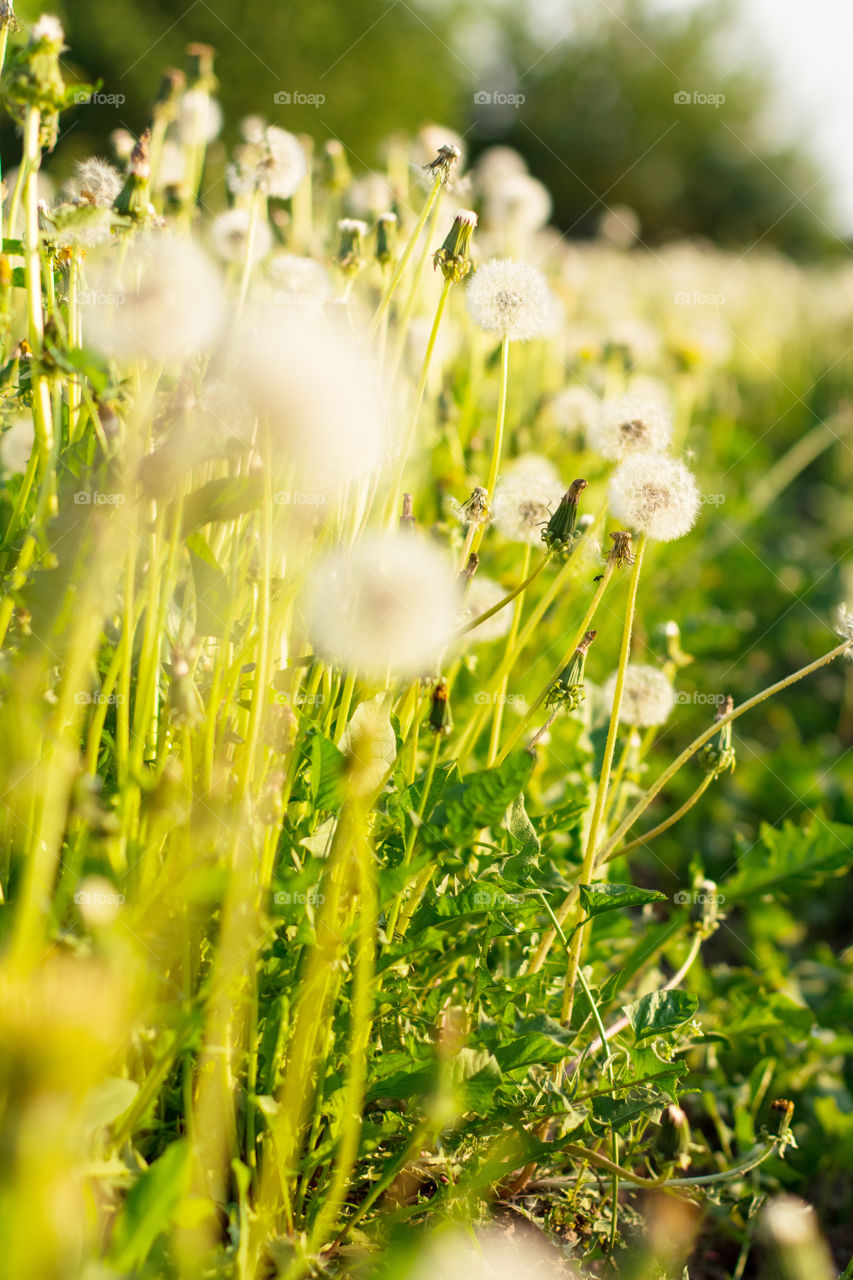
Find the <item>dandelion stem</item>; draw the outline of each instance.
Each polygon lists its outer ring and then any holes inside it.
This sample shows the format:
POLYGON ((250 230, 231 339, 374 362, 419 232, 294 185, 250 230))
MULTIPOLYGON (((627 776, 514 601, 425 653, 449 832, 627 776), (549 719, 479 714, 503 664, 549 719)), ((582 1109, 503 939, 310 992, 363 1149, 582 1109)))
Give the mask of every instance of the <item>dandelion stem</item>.
POLYGON ((402 278, 415 247, 432 209, 442 189, 442 175, 437 173, 433 187, 400 257, 390 281, 376 309, 368 333, 368 341, 372 340, 402 278))

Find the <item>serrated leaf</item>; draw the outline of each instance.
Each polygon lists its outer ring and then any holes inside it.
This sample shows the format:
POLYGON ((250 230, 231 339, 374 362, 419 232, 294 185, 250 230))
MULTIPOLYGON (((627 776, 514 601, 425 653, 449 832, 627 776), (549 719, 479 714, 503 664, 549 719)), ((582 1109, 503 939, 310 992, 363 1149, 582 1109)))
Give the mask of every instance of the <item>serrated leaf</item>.
POLYGON ((508 808, 523 791, 535 764, 534 758, 526 752, 518 752, 509 756, 500 767, 472 773, 457 785, 447 790, 429 824, 427 838, 441 847, 451 846, 457 848, 469 842, 478 829, 496 827, 501 823, 508 808))
POLYGON ((675 1029, 691 1019, 694 1015, 698 1006, 698 998, 693 994, 678 990, 651 992, 623 1009, 638 1041, 653 1035, 664 1034, 675 1029))
POLYGON ((579 885, 579 893, 583 909, 590 918, 612 910, 643 905, 647 903, 667 900, 665 895, 658 891, 642 889, 631 885, 602 882, 594 882, 587 885, 579 885))
POLYGON ((785 823, 781 829, 764 826, 758 843, 746 852, 739 861, 737 872, 721 885, 726 901, 738 901, 762 894, 789 883, 792 889, 805 880, 820 879, 847 869, 853 864, 853 827, 838 823, 831 823, 815 815, 807 827, 799 827, 792 823, 785 823))

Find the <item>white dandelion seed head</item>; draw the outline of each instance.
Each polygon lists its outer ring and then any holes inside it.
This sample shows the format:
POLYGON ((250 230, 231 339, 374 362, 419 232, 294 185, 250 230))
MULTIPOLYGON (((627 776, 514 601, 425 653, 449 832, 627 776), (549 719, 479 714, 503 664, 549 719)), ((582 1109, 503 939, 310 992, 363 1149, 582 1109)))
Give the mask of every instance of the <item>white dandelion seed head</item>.
MULTIPOLYGON (((241 263, 245 261, 248 245, 248 239, 251 216, 249 210, 242 207, 235 207, 217 216, 210 225, 210 236, 211 246, 217 257, 226 262, 241 263)), ((258 218, 256 222, 252 245, 252 259, 255 263, 263 259, 270 251, 273 241, 272 233, 267 220, 258 218)))
MULTIPOLYGON (((473 578, 465 596, 464 607, 458 621, 460 625, 464 625, 494 606, 508 594, 507 590, 494 580, 476 573, 473 578)), ((492 641, 506 636, 509 630, 513 614, 513 609, 511 603, 465 635, 466 642, 480 643, 492 641)))
POLYGON ((293 470, 300 489, 314 493, 333 493, 343 481, 362 478, 379 468, 388 454, 388 416, 379 373, 366 351, 355 340, 344 325, 311 308, 274 307, 247 317, 234 343, 232 368, 238 373, 253 411, 268 422, 274 459, 293 470))
POLYGON ((243 118, 240 122, 240 131, 242 136, 245 141, 251 144, 256 144, 261 142, 266 127, 266 120, 261 116, 254 113, 243 118))
POLYGON ((598 414, 601 403, 598 397, 586 387, 571 385, 564 388, 553 397, 550 403, 550 413, 557 426, 566 431, 586 430, 598 414))
POLYGON ((552 325, 555 315, 555 303, 544 276, 538 269, 529 264, 508 259, 493 259, 476 271, 466 288, 466 300, 469 314, 476 325, 485 332, 507 338, 513 341, 531 339, 545 332, 552 325))
POLYGON ((853 660, 853 612, 848 607, 846 603, 842 603, 838 608, 835 616, 834 629, 837 635, 842 639, 851 641, 844 651, 843 656, 853 660))
MULTIPOLYGON (((659 669, 648 665, 629 663, 626 669, 619 718, 621 723, 641 728, 663 725, 675 707, 675 692, 671 683, 659 669)), ((606 706, 612 710, 617 675, 615 671, 602 686, 602 694, 606 706)))
POLYGON ((224 322, 224 299, 220 275, 195 242, 152 231, 139 237, 130 248, 122 265, 118 263, 112 246, 87 266, 86 289, 81 300, 86 336, 98 350, 117 359, 148 358, 170 364, 179 363, 213 346, 224 322))
POLYGON ((304 306, 319 308, 334 297, 334 286, 327 270, 322 264, 310 258, 288 253, 276 253, 266 264, 267 275, 274 288, 273 300, 279 305, 304 306))
POLYGON ((494 184, 487 192, 484 207, 484 220, 489 227, 509 228, 532 234, 546 225, 551 215, 553 204, 551 196, 545 185, 525 172, 507 177, 503 182, 494 184))
POLYGON ((232 193, 237 195, 259 190, 274 198, 287 199, 292 196, 308 173, 308 161, 304 148, 295 135, 274 125, 266 126, 259 142, 236 148, 235 161, 226 171, 227 184, 232 193))
POLYGON ((63 26, 59 18, 53 15, 43 14, 32 27, 32 38, 34 42, 43 41, 60 46, 64 43, 65 35, 63 26))
POLYGON ((34 426, 32 417, 27 415, 16 418, 0 435, 0 464, 5 471, 17 474, 25 472, 34 446, 34 426))
POLYGON ((663 453, 668 448, 672 434, 672 422, 668 413, 655 401, 633 396, 628 396, 615 400, 604 400, 587 430, 588 446, 607 460, 617 460, 629 454, 640 452, 663 453))
POLYGON ((474 175, 476 188, 487 197, 495 193, 503 184, 516 178, 526 176, 528 172, 526 161, 515 149, 505 146, 497 145, 488 148, 481 153, 475 164, 474 175))
POLYGON ((614 471, 609 487, 610 508, 613 516, 632 530, 646 534, 653 541, 667 542, 684 536, 695 523, 699 505, 699 494, 694 476, 682 462, 667 455, 644 452, 628 455, 614 471))
POLYGON ((94 156, 76 162, 74 176, 69 180, 64 189, 66 197, 71 201, 89 204, 103 208, 111 207, 121 191, 124 180, 118 170, 107 161, 94 156))
POLYGON ((214 140, 221 132, 223 121, 223 112, 218 102, 204 89, 189 89, 180 97, 176 125, 178 136, 182 144, 189 146, 203 144, 214 140))
POLYGON ((509 540, 537 546, 542 542, 542 531, 558 506, 565 488, 558 478, 546 474, 522 471, 507 473, 498 483, 492 504, 492 519, 501 534, 509 540))
POLYGON ((352 550, 329 553, 317 563, 302 599, 303 612, 310 639, 321 656, 363 676, 381 679, 388 670, 392 675, 410 677, 434 673, 443 646, 456 625, 459 595, 454 569, 435 546, 411 534, 369 534, 352 550))

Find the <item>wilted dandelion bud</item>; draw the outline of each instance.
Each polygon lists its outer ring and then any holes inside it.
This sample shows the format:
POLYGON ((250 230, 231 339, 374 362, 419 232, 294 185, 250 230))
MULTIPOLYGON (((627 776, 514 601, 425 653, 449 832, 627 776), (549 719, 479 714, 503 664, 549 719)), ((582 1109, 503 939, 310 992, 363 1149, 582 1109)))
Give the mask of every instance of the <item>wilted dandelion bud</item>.
POLYGON ((458 576, 458 583, 463 592, 465 591, 474 579, 480 562, 479 555, 475 552, 471 552, 468 557, 466 564, 458 576))
MULTIPOLYGON (((626 668, 619 717, 621 723, 641 728, 663 725, 675 706, 675 693, 671 683, 663 673, 653 666, 629 663, 626 668)), ((605 704, 612 708, 618 674, 614 672, 606 681, 602 689, 605 704)))
POLYGON ((15 17, 13 7, 12 0, 0 0, 0 31, 15 24, 15 17))
MULTIPOLYGON (((727 722, 720 730, 716 742, 708 742, 699 753, 699 762, 703 768, 715 778, 721 773, 735 768, 736 756, 732 743, 732 722, 727 722)), ((718 710, 716 720, 721 720, 734 708, 734 702, 732 696, 728 694, 718 710)))
POLYGON ((113 208, 118 214, 138 222, 146 220, 150 213, 149 191, 150 173, 149 151, 150 131, 146 129, 137 141, 131 153, 124 185, 115 200, 113 208))
POLYGON ((376 232, 376 244, 375 255, 376 259, 382 266, 386 266, 396 258, 397 252, 397 241, 398 219, 396 214, 390 211, 381 213, 377 221, 376 232))
POLYGON ((415 519, 413 513, 413 498, 411 493, 404 493, 402 501, 402 511, 400 519, 400 529, 404 532, 409 532, 414 530, 415 524, 415 519))
POLYGON ((580 535, 576 533, 579 497, 589 484, 585 479, 576 479, 563 495, 556 510, 551 516, 546 526, 541 532, 542 540, 550 551, 569 552, 575 540, 580 535))
MULTIPOLYGON (((249 236, 251 217, 249 210, 242 207, 235 207, 217 216, 211 224, 210 231, 211 246, 218 257, 226 262, 241 263, 245 261, 249 248, 249 236)), ((269 224, 266 219, 256 219, 251 246, 251 256, 253 262, 261 261, 269 252, 272 247, 273 239, 269 224)))
POLYGON ((585 690, 583 681, 586 657, 589 649, 597 634, 595 630, 586 632, 568 665, 563 671, 550 689, 546 698, 546 706, 562 706, 571 711, 577 708, 585 699, 585 690))
POLYGON ((62 24, 58 17, 45 14, 38 19, 32 28, 31 37, 33 43, 43 43, 60 49, 64 46, 65 34, 62 24))
POLYGON ((679 624, 674 620, 668 620, 664 627, 667 655, 670 661, 679 667, 689 665, 693 660, 691 656, 684 651, 681 645, 681 634, 679 624))
POLYGON ((446 680, 442 678, 437 681, 432 690, 430 710, 428 722, 434 733, 447 736, 452 730, 453 725, 450 705, 449 688, 446 680))
POLYGON ((453 503, 453 509, 454 513, 462 524, 467 526, 484 524, 488 521, 490 512, 488 497, 488 491, 484 488, 479 486, 474 488, 468 499, 463 503, 453 503))
POLYGON ((630 453, 643 452, 663 453, 669 445, 672 433, 672 422, 667 412, 658 404, 650 400, 628 396, 619 400, 603 402, 594 420, 590 423, 587 433, 589 446, 608 460, 618 460, 630 453))
POLYGON ((364 244, 368 229, 367 224, 361 220, 349 218, 339 219, 337 226, 340 239, 335 261, 336 265, 347 275, 355 275, 361 268, 364 263, 364 244))
POLYGON ((844 657, 853 659, 853 613, 848 608, 846 603, 842 603, 838 608, 836 613, 834 631, 843 639, 851 642, 842 653, 844 657))
POLYGON ((72 201, 104 208, 110 208, 117 198, 123 186, 122 176, 114 166, 107 161, 94 157, 76 161, 74 176, 66 185, 65 192, 67 198, 72 201))
POLYGON ((399 534, 366 536, 353 550, 328 554, 319 561, 303 596, 303 610, 310 637, 319 655, 359 674, 378 679, 391 675, 414 677, 434 670, 440 652, 454 628, 459 594, 451 570, 437 549, 420 538, 399 534))
POLYGON ((87 291, 82 308, 88 338, 99 351, 119 359, 148 358, 172 364, 184 360, 213 345, 223 318, 223 298, 219 275, 199 248, 189 240, 178 240, 162 233, 149 233, 136 239, 120 266, 108 251, 87 270, 87 291))
POLYGON ((771 1200, 762 1213, 760 1221, 760 1233, 767 1255, 767 1264, 764 1273, 768 1280, 835 1280, 837 1272, 820 1232, 816 1214, 810 1205, 796 1197, 785 1195, 771 1200))
POLYGON ((608 562, 618 569, 623 568, 627 565, 633 565, 635 559, 632 547, 632 537, 628 531, 612 531, 610 537, 613 542, 613 546, 608 556, 608 562))
POLYGON ((794 1103, 787 1099, 776 1099, 770 1104, 769 1113, 768 1130, 771 1135, 777 1137, 785 1137, 788 1133, 794 1112, 794 1103))
POLYGON ((699 505, 699 495, 694 476, 682 462, 663 454, 638 453, 624 458, 613 474, 609 488, 611 511, 615 517, 652 540, 666 542, 679 538, 688 532, 695 522, 699 505))
POLYGON ((451 182, 454 170, 461 156, 461 149, 453 143, 443 143, 438 148, 435 158, 423 166, 424 170, 440 180, 442 184, 446 185, 451 182))
POLYGON ((512 341, 529 339, 539 336, 551 326, 554 315, 554 301, 544 276, 538 269, 528 264, 508 259, 493 259, 477 270, 466 289, 466 300, 469 314, 476 325, 484 331, 512 341))
POLYGON ((434 269, 440 266, 445 279, 457 283, 466 277, 472 269, 470 258, 470 248, 473 231, 477 224, 477 214, 471 211, 461 210, 456 215, 450 231, 441 248, 434 253, 433 258, 434 269))
POLYGON ((669 1104, 662 1113, 658 1147, 663 1162, 683 1170, 687 1169, 690 1164, 689 1148, 690 1144, 690 1129, 686 1114, 681 1107, 675 1104, 669 1104))
POLYGON ((550 477, 543 473, 534 473, 523 469, 509 471, 498 483, 492 504, 492 519, 502 535, 508 539, 536 546, 541 543, 543 532, 560 504, 564 491, 559 479, 550 477))

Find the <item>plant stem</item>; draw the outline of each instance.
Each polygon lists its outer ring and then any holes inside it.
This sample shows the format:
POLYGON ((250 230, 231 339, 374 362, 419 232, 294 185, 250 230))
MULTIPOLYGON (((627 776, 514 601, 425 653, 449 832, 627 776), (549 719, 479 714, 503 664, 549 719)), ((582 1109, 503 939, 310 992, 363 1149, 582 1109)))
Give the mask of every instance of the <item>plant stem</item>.
POLYGON ((377 307, 368 332, 368 341, 372 340, 402 278, 415 247, 432 209, 442 189, 442 178, 440 174, 436 176, 433 187, 394 270, 390 281, 377 307))

